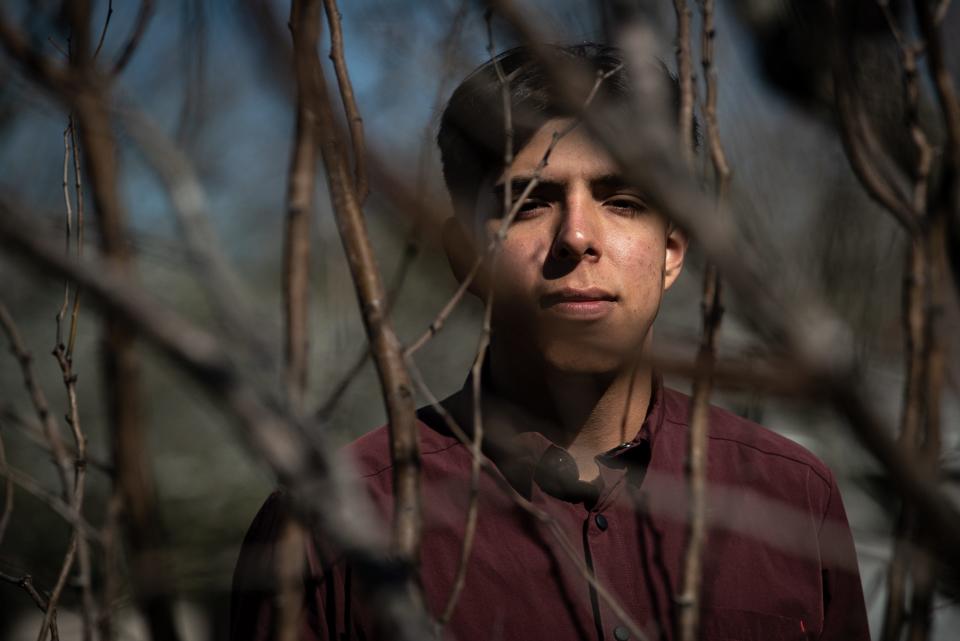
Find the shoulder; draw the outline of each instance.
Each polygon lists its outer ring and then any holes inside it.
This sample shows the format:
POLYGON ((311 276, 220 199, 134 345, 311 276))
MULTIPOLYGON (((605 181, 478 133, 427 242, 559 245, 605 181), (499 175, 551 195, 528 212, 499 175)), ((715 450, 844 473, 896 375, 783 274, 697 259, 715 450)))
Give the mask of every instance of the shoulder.
MULTIPOLYGON (((344 447, 343 453, 353 461, 357 475, 363 478, 378 476, 390 471, 393 466, 391 457, 389 425, 383 425, 358 438, 344 447)), ((444 454, 453 450, 462 449, 462 445, 456 438, 425 422, 426 414, 422 410, 416 415, 421 459, 422 466, 437 464, 438 459, 445 459, 444 454)))
MULTIPOLYGON (((818 457, 796 442, 756 423, 724 409, 711 405, 709 409, 709 441, 711 447, 723 450, 727 458, 734 450, 737 458, 770 467, 808 473, 821 481, 828 491, 835 483, 832 472, 818 457)), ((690 397, 675 390, 664 388, 664 427, 668 431, 689 428, 690 397)))

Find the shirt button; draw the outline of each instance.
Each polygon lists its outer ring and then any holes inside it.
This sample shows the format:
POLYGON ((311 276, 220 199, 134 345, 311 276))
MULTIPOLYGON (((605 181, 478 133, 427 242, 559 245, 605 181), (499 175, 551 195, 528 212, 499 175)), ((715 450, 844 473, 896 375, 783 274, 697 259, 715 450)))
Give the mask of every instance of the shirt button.
POLYGON ((606 531, 608 527, 608 521, 605 516, 601 514, 597 514, 595 517, 595 522, 598 528, 602 531, 606 531))
POLYGON ((630 633, 625 627, 621 626, 617 626, 614 630, 613 634, 617 641, 629 641, 630 637, 630 633))

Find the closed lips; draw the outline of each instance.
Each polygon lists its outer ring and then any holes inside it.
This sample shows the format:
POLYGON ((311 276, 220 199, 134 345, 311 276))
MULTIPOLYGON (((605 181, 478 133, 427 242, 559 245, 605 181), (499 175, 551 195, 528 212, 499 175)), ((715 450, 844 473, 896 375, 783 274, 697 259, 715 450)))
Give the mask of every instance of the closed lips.
POLYGON ((612 302, 616 302, 618 297, 604 290, 597 288, 590 288, 588 289, 565 289, 544 295, 541 299, 541 307, 548 307, 564 303, 612 302))

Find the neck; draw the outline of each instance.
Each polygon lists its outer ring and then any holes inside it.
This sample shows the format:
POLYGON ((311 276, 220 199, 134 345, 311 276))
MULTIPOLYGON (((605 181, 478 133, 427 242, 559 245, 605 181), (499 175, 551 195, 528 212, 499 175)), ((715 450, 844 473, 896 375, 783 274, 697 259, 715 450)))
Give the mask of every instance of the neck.
POLYGON ((599 473, 594 457, 634 438, 647 413, 652 389, 652 372, 650 366, 640 361, 630 363, 614 372, 592 373, 575 373, 560 371, 545 365, 531 366, 529 359, 512 359, 509 350, 499 350, 491 344, 491 370, 492 384, 498 395, 504 396, 545 421, 541 430, 550 440, 569 451, 576 461, 582 478, 591 479, 599 473))

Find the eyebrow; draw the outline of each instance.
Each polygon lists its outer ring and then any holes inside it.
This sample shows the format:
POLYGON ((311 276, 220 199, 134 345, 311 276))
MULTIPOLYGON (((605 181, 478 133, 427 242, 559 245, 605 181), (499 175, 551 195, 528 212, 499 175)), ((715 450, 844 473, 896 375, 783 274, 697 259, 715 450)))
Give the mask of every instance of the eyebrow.
MULTIPOLYGON (((636 190, 638 189, 630 183, 620 173, 609 173, 590 178, 589 183, 592 190, 616 191, 625 189, 636 190)), ((523 192, 536 177, 532 175, 513 175, 510 180, 512 194, 516 196, 523 192)), ((538 179, 536 189, 564 191, 564 182, 554 180, 538 179)), ((506 181, 502 181, 495 184, 492 189, 498 199, 502 199, 506 181)))

